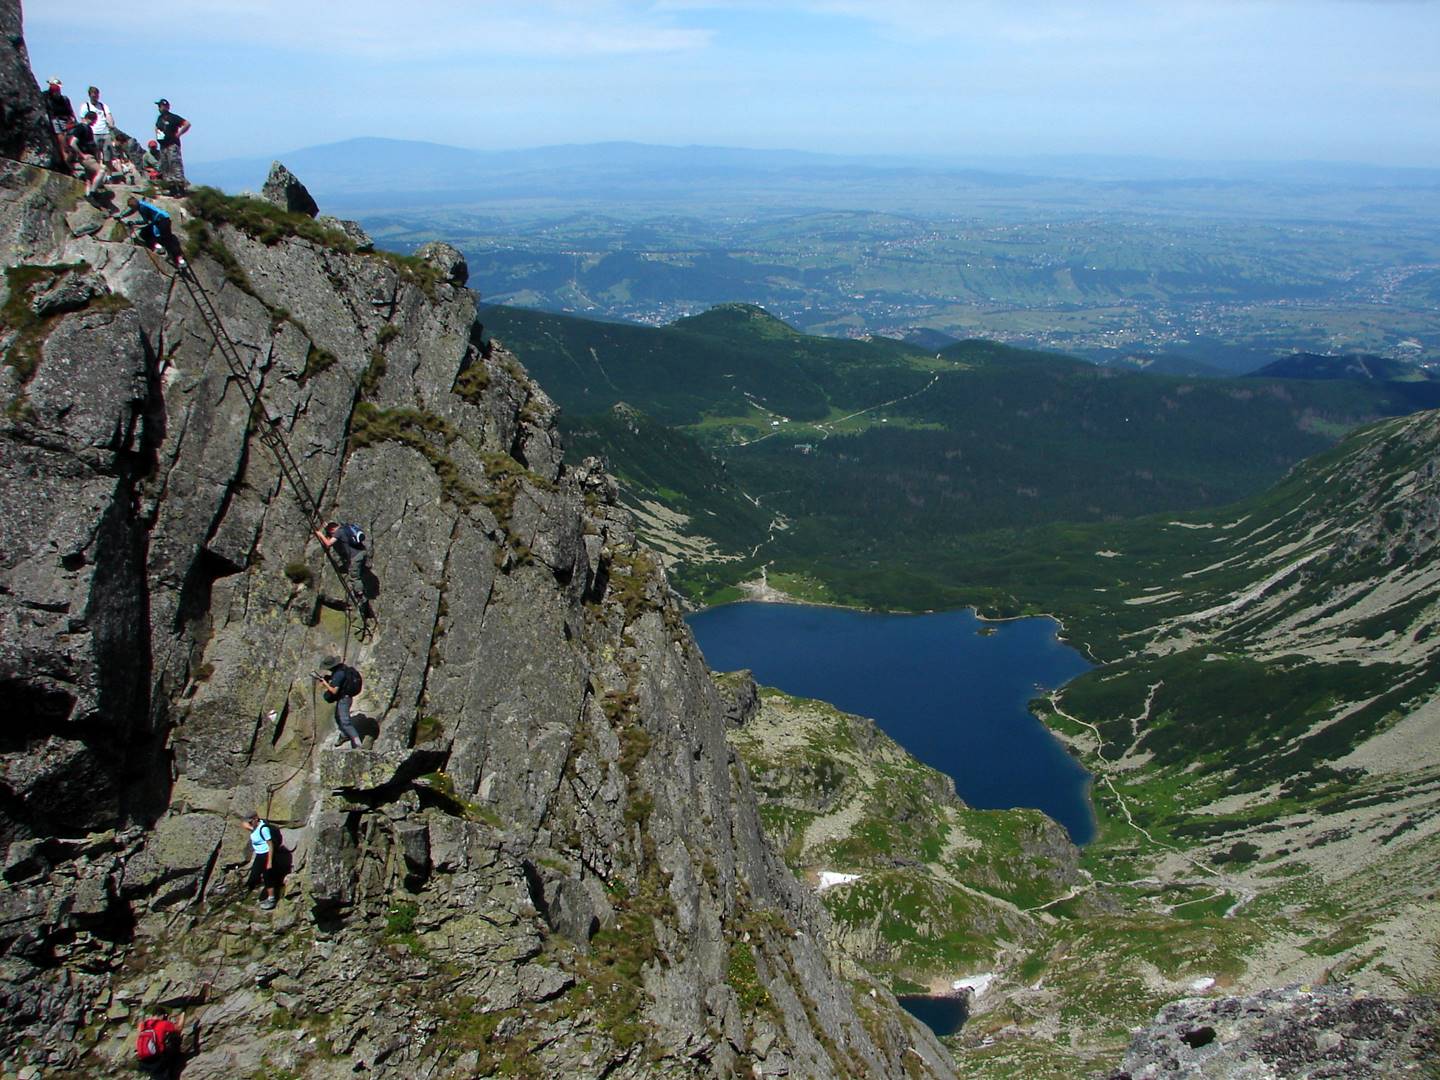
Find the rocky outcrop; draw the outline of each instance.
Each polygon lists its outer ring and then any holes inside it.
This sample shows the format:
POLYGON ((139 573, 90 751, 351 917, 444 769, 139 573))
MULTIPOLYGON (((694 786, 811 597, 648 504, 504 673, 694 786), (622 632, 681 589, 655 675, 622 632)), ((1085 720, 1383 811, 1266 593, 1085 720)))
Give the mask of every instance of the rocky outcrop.
POLYGON ((319 206, 303 183, 279 161, 274 161, 261 190, 261 197, 289 212, 301 214, 313 218, 319 214, 319 206))
POLYGON ((651 554, 642 548, 599 465, 563 466, 552 404, 504 349, 481 349, 463 272, 288 236, 260 238, 166 203, 190 235, 193 277, 177 277, 80 205, 72 182, 11 161, 0 166, 0 234, 8 246, 0 438, 0 678, 13 718, 0 754, 0 829, 7 847, 0 907, 1 1065, 105 1074, 127 1060, 137 1019, 154 1008, 187 1008, 200 1038, 186 1080, 253 1075, 334 1076, 849 1076, 952 1075, 938 1043, 864 975, 838 975, 821 909, 763 840, 747 770, 725 742, 726 710, 651 554), (363 523, 370 538, 369 618, 343 608, 341 584, 312 536, 312 512, 363 523), (279 909, 263 912, 244 891, 250 853, 240 816, 254 809, 278 827, 288 858, 279 909), (355 711, 367 748, 343 751, 310 672, 335 651, 365 674, 355 711))
MULTIPOLYGON (((1086 879, 1079 869, 1079 853, 1060 826, 1036 810, 1015 810, 1000 814, 970 809, 956 796, 953 779, 916 761, 870 720, 773 690, 758 691, 747 671, 715 676, 725 702, 730 741, 750 770, 769 836, 798 876, 815 883, 830 914, 835 937, 848 957, 897 984, 951 990, 956 980, 1001 969, 1019 944, 1040 940, 1051 919, 1045 905, 1075 895, 1086 879)), ((1015 979, 1006 973, 987 978, 988 995, 977 1011, 992 1009, 1006 999, 1015 979)))
POLYGON ((0 156, 46 167, 56 165, 56 150, 40 89, 32 73, 23 35, 21 6, 17 0, 0 0, 0 156))
POLYGON ((446 282, 461 288, 467 284, 469 275, 468 264, 462 252, 450 244, 440 241, 433 241, 422 245, 416 249, 415 256, 435 268, 446 282))
POLYGON ((1311 1078, 1369 1078, 1428 1074, 1440 1056, 1440 1005, 1432 998, 1384 999, 1340 987, 1290 988, 1243 997, 1180 1001, 1164 1007, 1153 1025, 1136 1034, 1120 1068, 1108 1080, 1228 1080, 1261 1076, 1287 1080, 1311 1078))
POLYGON ((357 252, 363 253, 372 251, 374 247, 373 240, 360 224, 351 220, 341 219, 328 215, 319 215, 316 220, 320 225, 344 234, 357 252))

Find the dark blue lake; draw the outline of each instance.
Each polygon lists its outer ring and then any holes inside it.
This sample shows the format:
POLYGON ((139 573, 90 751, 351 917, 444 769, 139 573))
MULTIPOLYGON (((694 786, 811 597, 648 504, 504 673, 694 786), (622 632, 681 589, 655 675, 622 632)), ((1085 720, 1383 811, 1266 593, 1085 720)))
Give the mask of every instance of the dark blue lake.
POLYGON ((1037 807, 1063 825, 1077 844, 1088 843, 1094 832, 1086 772, 1027 710, 1029 699, 1061 685, 1091 667, 1079 652, 1057 640, 1054 620, 1038 618, 986 624, 968 610, 920 615, 878 614, 789 604, 735 603, 697 613, 688 620, 711 668, 719 670, 751 669, 758 682, 797 695, 825 700, 845 711, 873 718, 882 729, 919 760, 953 777, 960 798, 974 808, 1037 807))

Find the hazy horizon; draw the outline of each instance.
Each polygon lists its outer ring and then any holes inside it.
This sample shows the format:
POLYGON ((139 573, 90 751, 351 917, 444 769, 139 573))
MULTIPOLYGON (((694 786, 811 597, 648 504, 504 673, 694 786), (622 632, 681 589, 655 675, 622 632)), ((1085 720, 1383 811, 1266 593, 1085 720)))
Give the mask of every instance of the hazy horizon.
POLYGON ((861 4, 858 0, 544 0, 520 7, 441 0, 398 8, 369 0, 300 6, 269 0, 196 0, 155 18, 106 21, 103 45, 87 12, 71 5, 28 5, 24 28, 37 80, 59 75, 77 103, 95 82, 125 130, 147 133, 160 95, 194 124, 185 148, 192 161, 270 155, 365 136, 416 140, 472 149, 518 149, 614 141, 958 160, 1089 156, 1153 158, 1184 162, 1324 163, 1440 168, 1440 73, 1432 59, 1440 34, 1440 4, 1427 0, 1274 0, 1157 3, 1123 0, 1087 6, 1037 1, 1020 10, 999 2, 861 4))
POLYGON ((218 164, 236 161, 270 159, 285 161, 288 155, 327 150, 368 141, 423 145, 441 149, 479 153, 520 154, 537 152, 608 147, 628 147, 682 151, 718 151, 748 154, 788 154, 812 156, 821 162, 840 161, 893 167, 932 167, 938 170, 963 169, 1018 169, 1025 165, 1041 170, 1084 163, 1095 166, 1085 173, 1113 171, 1116 176, 1132 177, 1134 169, 1119 169, 1126 165, 1196 176, 1242 171, 1291 168, 1349 169, 1440 174, 1440 161, 1433 165, 1394 165, 1357 159, 1188 157, 1180 155, 1132 153, 1045 152, 1021 153, 846 152, 807 149, 793 146, 764 147, 691 141, 661 142, 639 139, 613 139, 492 147, 383 135, 360 134, 318 142, 258 150, 247 154, 200 155, 187 153, 186 161, 218 164))

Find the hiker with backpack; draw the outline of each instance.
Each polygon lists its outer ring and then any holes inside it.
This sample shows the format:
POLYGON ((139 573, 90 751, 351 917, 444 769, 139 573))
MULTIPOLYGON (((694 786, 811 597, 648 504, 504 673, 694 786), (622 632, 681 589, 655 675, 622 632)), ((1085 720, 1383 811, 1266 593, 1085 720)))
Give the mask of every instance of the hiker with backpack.
POLYGON ((132 195, 126 201, 127 209, 115 217, 126 225, 125 218, 132 214, 138 215, 136 236, 138 241, 157 252, 165 253, 177 269, 185 269, 187 264, 182 254, 180 242, 173 234, 171 220, 167 212, 157 206, 132 195))
POLYGON ((342 572, 348 575, 357 596, 362 599, 366 596, 364 576, 368 561, 368 552, 366 548, 366 534, 360 526, 352 523, 341 524, 330 520, 322 529, 315 530, 314 534, 326 548, 332 551, 340 562, 342 572))
POLYGON ((147 1075, 165 1080, 178 1080, 182 1063, 182 1032, 185 1022, 185 1014, 181 1014, 178 1025, 170 1020, 165 1013, 142 1020, 136 1039, 135 1050, 138 1067, 147 1075))
POLYGON ((257 883, 262 884, 259 905, 263 910, 272 910, 277 906, 279 870, 274 832, 266 821, 257 814, 252 812, 242 820, 248 832, 253 855, 252 865, 246 887, 251 890, 257 883))
POLYGON ((331 656, 324 661, 322 666, 328 670, 328 677, 316 671, 313 676, 324 688, 324 699, 335 704, 335 722, 340 734, 340 745, 347 740, 351 749, 360 749, 362 745, 360 736, 351 718, 351 707, 354 697, 360 693, 363 687, 363 679, 358 671, 338 657, 331 656))
POLYGON ((83 108, 94 114, 94 119, 90 123, 99 151, 99 160, 108 169, 116 153, 115 137, 116 127, 113 116, 107 104, 101 99, 98 87, 91 85, 88 89, 88 96, 83 108))

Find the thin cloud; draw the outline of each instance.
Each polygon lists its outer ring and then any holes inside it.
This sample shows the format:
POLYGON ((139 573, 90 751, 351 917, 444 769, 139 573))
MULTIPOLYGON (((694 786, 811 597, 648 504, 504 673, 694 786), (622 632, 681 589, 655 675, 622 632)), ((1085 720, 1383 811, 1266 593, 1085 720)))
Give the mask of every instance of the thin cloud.
MULTIPOLYGON (((388 0, 352 0, 346 3, 295 3, 284 0, 194 0, 164 12, 165 49, 180 49, 220 44, 256 46, 290 52, 340 54, 367 60, 409 61, 445 57, 529 56, 550 58, 686 52, 706 48, 713 35, 709 29, 678 25, 670 14, 650 6, 613 2, 580 3, 575 0, 545 0, 524 5, 433 0, 396 4, 388 0)), ((93 32, 93 22, 84 9, 69 5, 49 5, 26 17, 31 24, 61 31, 93 32)), ((153 33, 150 25, 122 24, 106 30, 107 35, 153 33)))

